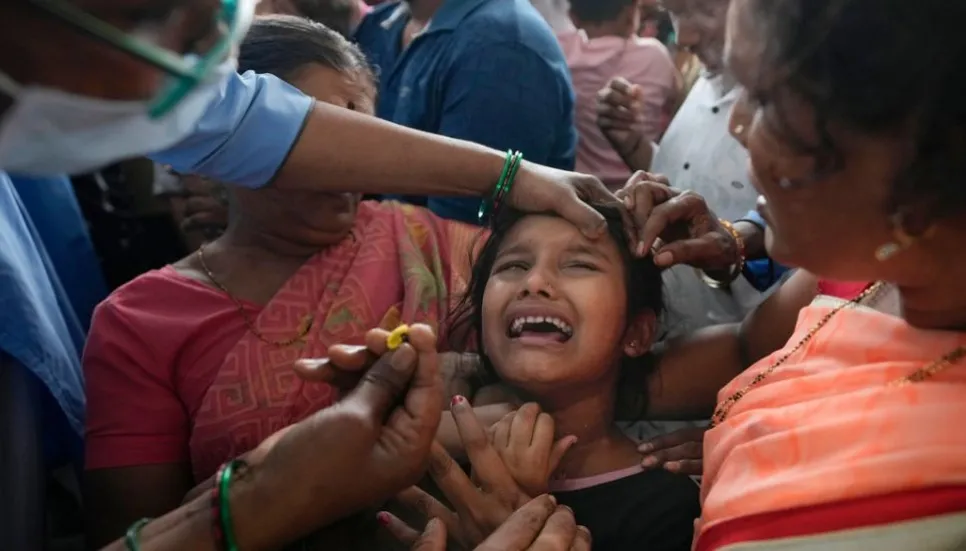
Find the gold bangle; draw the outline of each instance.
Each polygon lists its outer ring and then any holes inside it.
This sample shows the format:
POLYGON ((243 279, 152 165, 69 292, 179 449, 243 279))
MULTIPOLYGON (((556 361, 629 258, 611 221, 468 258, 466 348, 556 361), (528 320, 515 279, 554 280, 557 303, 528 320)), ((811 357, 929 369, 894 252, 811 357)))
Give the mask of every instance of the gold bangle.
POLYGON ((732 237, 735 243, 738 259, 731 265, 727 281, 720 281, 710 276, 703 271, 700 272, 703 280, 711 287, 716 289, 729 287, 743 272, 745 261, 745 246, 744 241, 739 232, 731 222, 723 219, 719 219, 719 223, 732 237))

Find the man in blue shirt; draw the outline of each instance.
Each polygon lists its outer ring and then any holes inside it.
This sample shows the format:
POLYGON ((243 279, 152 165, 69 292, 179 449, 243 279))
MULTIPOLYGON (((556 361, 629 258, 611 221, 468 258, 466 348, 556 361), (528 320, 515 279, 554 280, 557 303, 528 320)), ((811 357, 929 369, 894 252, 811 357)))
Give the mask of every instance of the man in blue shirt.
MULTIPOLYGON (((463 139, 502 150, 513 149, 521 151, 527 160, 562 169, 573 170, 577 136, 573 119, 574 95, 565 58, 550 28, 528 0, 410 0, 383 5, 366 18, 356 32, 357 42, 372 62, 380 78, 377 114, 380 118, 423 131, 463 139)), ((480 200, 475 198, 433 197, 425 204, 440 216, 476 224, 480 200)))

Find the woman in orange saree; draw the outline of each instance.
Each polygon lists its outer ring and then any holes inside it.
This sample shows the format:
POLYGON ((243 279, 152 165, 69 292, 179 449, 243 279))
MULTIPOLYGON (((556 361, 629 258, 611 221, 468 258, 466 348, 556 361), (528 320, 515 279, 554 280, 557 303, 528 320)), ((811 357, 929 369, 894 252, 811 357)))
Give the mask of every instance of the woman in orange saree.
MULTIPOLYGON (((84 357, 87 398, 87 508, 91 511, 93 545, 115 539, 137 518, 154 517, 176 507, 195 484, 212 476, 221 463, 249 451, 274 432, 338 401, 338 390, 326 384, 302 382, 291 370, 297 359, 325 357, 332 344, 362 345, 365 332, 374 327, 394 328, 398 323, 428 323, 445 339, 446 319, 455 290, 461 287, 479 228, 439 219, 426 210, 393 202, 360 201, 357 195, 283 191, 268 187, 259 190, 233 189, 229 227, 222 236, 175 264, 143 275, 113 293, 97 310, 84 357)), ((240 60, 243 69, 277 73, 323 101, 371 113, 374 91, 372 76, 359 50, 331 30, 296 18, 259 19, 243 45, 240 60)))
POLYGON ((878 281, 850 301, 821 296, 801 311, 795 332, 784 348, 762 359, 723 388, 704 443, 703 513, 696 525, 695 550, 949 550, 966 548, 966 431, 960 430, 966 411, 966 258, 960 252, 966 239, 966 110, 961 99, 966 93, 966 36, 956 22, 966 15, 966 4, 929 0, 732 0, 728 17, 727 46, 729 68, 746 90, 732 120, 733 133, 750 150, 752 182, 761 194, 759 209, 768 223, 767 247, 774 260, 837 281, 878 281), (901 79, 894 79, 897 66, 905 68, 901 79))

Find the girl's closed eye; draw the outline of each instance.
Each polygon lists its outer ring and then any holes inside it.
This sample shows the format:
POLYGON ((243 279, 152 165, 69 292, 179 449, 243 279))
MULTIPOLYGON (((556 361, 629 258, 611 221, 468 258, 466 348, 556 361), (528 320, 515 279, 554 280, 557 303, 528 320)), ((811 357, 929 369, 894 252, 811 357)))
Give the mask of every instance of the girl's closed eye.
POLYGON ((496 274, 509 271, 525 271, 529 269, 529 265, 525 262, 521 260, 511 260, 498 263, 495 266, 492 273, 496 274))
POLYGON ((565 268, 569 269, 582 270, 597 272, 602 271, 600 267, 594 263, 587 261, 571 261, 565 264, 565 268))

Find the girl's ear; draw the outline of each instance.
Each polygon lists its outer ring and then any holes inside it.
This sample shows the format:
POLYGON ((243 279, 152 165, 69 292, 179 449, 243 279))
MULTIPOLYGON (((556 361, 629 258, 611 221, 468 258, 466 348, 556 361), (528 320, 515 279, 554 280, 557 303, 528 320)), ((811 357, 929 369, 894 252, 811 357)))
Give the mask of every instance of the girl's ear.
POLYGON ((657 318, 653 311, 647 310, 636 317, 629 325, 625 333, 623 341, 623 346, 624 354, 629 357, 638 357, 642 356, 650 351, 652 343, 657 327, 657 318))

